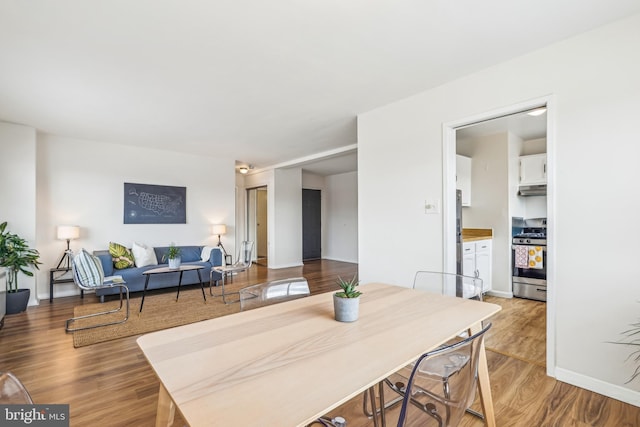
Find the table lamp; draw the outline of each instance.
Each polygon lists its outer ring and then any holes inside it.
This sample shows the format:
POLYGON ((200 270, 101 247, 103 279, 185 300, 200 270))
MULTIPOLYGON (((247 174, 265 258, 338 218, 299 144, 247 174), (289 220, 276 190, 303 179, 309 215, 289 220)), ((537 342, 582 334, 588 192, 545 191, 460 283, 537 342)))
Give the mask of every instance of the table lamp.
POLYGON ((218 236, 218 242, 217 246, 221 248, 223 252, 223 253, 226 257, 226 251, 224 247, 221 242, 220 236, 224 234, 226 234, 226 225, 224 224, 216 224, 212 226, 212 234, 218 236))
POLYGON ((63 255, 58 264, 57 268, 60 268, 63 263, 65 263, 65 268, 70 269, 70 263, 71 259, 70 252, 70 240, 78 239, 80 234, 80 227, 78 226, 61 225, 57 227, 57 238, 61 240, 66 240, 67 244, 67 247, 63 255))

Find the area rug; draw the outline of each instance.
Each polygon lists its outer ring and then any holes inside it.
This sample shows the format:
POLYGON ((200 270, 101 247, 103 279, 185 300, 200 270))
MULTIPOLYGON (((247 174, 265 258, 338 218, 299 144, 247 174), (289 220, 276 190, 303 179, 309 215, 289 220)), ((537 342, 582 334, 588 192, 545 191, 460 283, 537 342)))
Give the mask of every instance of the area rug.
MULTIPOLYGON (((238 303, 224 304, 221 297, 211 297, 206 289, 207 300, 205 304, 200 288, 194 287, 188 289, 182 289, 178 301, 176 301, 176 292, 151 292, 146 295, 143 310, 139 314, 141 295, 130 299, 130 318, 124 323, 73 332, 73 343, 76 348, 130 336, 137 335, 187 324, 218 317, 238 312, 240 308, 238 303)), ((74 308, 74 317, 116 308, 120 305, 117 299, 103 303, 85 304, 74 308)), ((76 321, 73 327, 80 327, 122 318, 122 312, 76 321)), ((215 295, 221 292, 219 288, 214 290, 215 295)))

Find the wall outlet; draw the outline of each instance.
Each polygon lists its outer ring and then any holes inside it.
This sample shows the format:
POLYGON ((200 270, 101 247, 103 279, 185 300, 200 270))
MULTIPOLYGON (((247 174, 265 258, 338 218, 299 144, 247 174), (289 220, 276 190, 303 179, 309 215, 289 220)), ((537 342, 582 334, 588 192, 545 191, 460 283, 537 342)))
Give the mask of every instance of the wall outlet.
POLYGON ((429 200, 425 200, 425 214, 439 214, 440 212, 440 200, 438 199, 427 199, 429 200))

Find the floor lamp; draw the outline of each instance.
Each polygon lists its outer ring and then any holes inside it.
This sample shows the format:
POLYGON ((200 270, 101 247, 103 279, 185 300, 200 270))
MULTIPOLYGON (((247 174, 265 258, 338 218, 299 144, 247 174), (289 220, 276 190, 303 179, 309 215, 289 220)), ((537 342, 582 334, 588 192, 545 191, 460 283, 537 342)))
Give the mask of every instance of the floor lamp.
POLYGON ((57 238, 61 240, 66 240, 67 244, 67 247, 60 260, 56 268, 61 268, 64 262, 64 268, 69 269, 71 268, 71 261, 70 240, 77 239, 79 238, 80 228, 77 226, 72 226, 65 225, 57 227, 57 238))
POLYGON ((217 224, 212 226, 212 233, 213 235, 217 235, 218 239, 218 243, 217 246, 220 247, 225 258, 225 263, 226 265, 226 260, 227 254, 225 249, 222 243, 221 242, 221 235, 227 234, 226 233, 226 225, 224 224, 217 224))

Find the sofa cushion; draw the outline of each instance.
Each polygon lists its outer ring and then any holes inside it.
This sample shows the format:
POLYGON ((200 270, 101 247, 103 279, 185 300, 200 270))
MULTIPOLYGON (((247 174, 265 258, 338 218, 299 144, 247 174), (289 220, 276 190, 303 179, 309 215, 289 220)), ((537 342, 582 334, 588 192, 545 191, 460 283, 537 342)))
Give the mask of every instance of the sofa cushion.
POLYGON ((111 254, 115 269, 121 269, 134 267, 134 257, 130 250, 124 246, 120 244, 114 242, 110 242, 109 247, 109 253, 111 254))
POLYGON ((108 250, 96 250, 98 251, 93 251, 93 255, 97 257, 100 260, 103 270, 105 276, 109 276, 113 275, 114 269, 112 258, 108 250))
MULTIPOLYGON (((200 261, 201 257, 202 247, 200 246, 179 246, 180 250, 180 257, 182 262, 189 262, 200 261)), ((160 263, 166 263, 168 262, 166 254, 169 248, 168 246, 164 247, 154 247, 154 249, 156 256, 160 263)))
POLYGON ((153 248, 136 242, 133 242, 131 251, 134 257, 135 267, 153 266, 158 265, 158 261, 155 252, 153 248))
POLYGON ((73 259, 74 268, 76 279, 82 286, 89 287, 101 286, 104 281, 104 274, 100 260, 86 251, 85 249, 82 249, 73 259))

